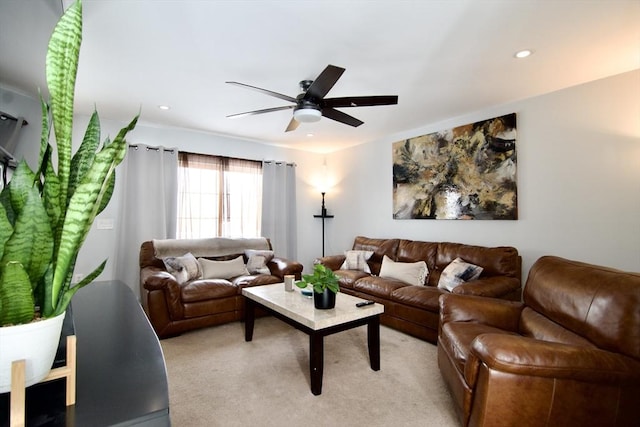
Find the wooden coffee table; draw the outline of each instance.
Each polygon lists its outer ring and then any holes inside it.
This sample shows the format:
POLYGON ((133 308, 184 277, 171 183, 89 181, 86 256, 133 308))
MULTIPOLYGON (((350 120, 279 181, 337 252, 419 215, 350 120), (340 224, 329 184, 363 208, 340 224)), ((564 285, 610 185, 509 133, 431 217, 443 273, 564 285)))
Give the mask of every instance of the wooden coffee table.
POLYGON ((284 283, 243 288, 242 293, 245 297, 246 306, 245 313, 245 341, 251 341, 253 336, 255 310, 258 306, 266 310, 278 318, 309 335, 310 339, 310 366, 311 390, 314 395, 320 395, 322 390, 322 384, 324 357, 324 337, 339 332, 360 326, 367 325, 368 349, 371 369, 377 372, 380 368, 380 316, 384 311, 384 306, 378 303, 361 307, 356 307, 356 303, 364 301, 363 299, 341 293, 336 294, 336 305, 334 309, 324 310, 315 309, 313 299, 303 296, 298 288, 294 285, 294 290, 289 292, 284 290, 284 283))

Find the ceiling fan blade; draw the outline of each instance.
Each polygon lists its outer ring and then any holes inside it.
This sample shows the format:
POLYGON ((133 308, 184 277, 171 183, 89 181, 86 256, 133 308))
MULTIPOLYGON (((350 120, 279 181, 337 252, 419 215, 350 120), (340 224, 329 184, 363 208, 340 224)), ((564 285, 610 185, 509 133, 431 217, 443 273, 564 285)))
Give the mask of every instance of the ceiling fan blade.
POLYGON ((276 107, 265 109, 257 110, 246 112, 234 114, 226 116, 228 118, 236 118, 243 117, 251 115, 255 115, 285 110, 292 109, 296 106, 292 105, 290 106, 286 106, 276 107))
POLYGON ((374 106, 387 105, 393 105, 398 103, 398 96, 361 96, 359 97, 352 97, 330 98, 324 99, 322 103, 323 107, 331 108, 352 107, 374 106))
POLYGON ((292 117, 290 122, 285 131, 286 132, 292 131, 298 128, 300 122, 298 121, 293 117, 292 117))
POLYGON ((332 108, 322 108, 322 114, 323 116, 336 121, 355 127, 362 125, 364 123, 358 119, 343 112, 332 108))
POLYGON ((225 83, 251 89, 283 100, 295 103, 297 102, 296 98, 286 95, 265 89, 245 84, 233 81, 228 81, 225 83))
POLYGON ((324 98, 324 97, 335 84, 340 77, 344 73, 345 69, 340 67, 328 65, 313 82, 308 88, 304 97, 305 100, 320 99, 324 98))

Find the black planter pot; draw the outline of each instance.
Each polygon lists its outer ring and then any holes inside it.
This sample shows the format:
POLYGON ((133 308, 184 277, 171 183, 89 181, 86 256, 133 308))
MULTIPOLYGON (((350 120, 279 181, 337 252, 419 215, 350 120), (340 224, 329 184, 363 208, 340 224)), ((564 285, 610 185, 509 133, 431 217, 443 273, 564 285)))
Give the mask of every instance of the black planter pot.
POLYGON ((329 289, 325 289, 323 293, 318 293, 314 291, 314 305, 316 309, 333 309, 335 306, 336 294, 329 289))

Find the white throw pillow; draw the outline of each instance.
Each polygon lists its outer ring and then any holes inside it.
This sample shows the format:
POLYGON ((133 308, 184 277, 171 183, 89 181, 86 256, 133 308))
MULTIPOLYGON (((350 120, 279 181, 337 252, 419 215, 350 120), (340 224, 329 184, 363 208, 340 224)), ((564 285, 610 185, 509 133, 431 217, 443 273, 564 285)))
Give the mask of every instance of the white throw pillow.
POLYGON ((373 251, 353 250, 345 251, 345 260, 341 266, 340 269, 365 271, 363 272, 367 273, 371 273, 370 267, 367 262, 370 259, 374 252, 373 251))
POLYGON ((274 256, 274 252, 270 250, 245 250, 245 255, 247 258, 247 263, 246 267, 250 274, 272 274, 267 266, 267 263, 272 260, 274 256))
POLYGON ((425 261, 421 261, 410 263, 396 262, 385 255, 383 258, 379 276, 383 278, 389 278, 399 280, 412 285, 419 286, 423 286, 428 276, 428 268, 425 261))
POLYGON ((209 260, 205 258, 197 258, 202 267, 203 275, 203 279, 229 279, 245 275, 249 275, 242 256, 240 256, 232 260, 220 261, 209 260))
POLYGON ((188 253, 180 257, 168 257, 163 259, 163 262, 168 272, 174 276, 179 284, 185 283, 191 280, 197 279, 202 276, 202 270, 199 263, 191 253, 188 253))
POLYGON ((451 291, 456 287, 468 281, 475 280, 481 275, 483 268, 479 266, 466 262, 458 257, 451 262, 442 272, 438 284, 438 288, 439 288, 451 291))

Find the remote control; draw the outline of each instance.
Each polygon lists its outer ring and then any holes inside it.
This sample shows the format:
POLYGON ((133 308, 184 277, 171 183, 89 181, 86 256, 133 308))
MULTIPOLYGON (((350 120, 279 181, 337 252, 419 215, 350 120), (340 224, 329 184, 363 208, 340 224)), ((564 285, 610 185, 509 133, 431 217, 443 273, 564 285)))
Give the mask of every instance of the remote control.
POLYGON ((363 307, 365 306, 374 304, 374 301, 368 300, 369 301, 365 301, 356 303, 356 307, 363 307))

